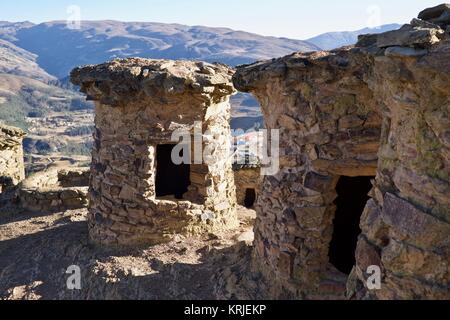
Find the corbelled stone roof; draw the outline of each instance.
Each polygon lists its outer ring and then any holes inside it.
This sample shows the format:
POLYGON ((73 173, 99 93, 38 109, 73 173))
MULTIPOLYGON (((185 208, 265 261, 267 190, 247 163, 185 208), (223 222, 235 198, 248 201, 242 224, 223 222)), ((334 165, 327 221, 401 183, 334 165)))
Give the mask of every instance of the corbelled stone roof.
POLYGON ((22 138, 26 135, 24 131, 18 128, 4 125, 0 123, 0 150, 2 150, 16 146, 20 144, 21 144, 22 138))
POLYGON ((316 66, 321 65, 332 65, 338 67, 346 67, 349 63, 348 52, 353 48, 349 47, 345 47, 337 50, 310 52, 297 52, 287 56, 266 61, 262 61, 247 65, 238 66, 235 76, 233 77, 234 85, 239 91, 250 92, 261 86, 266 84, 277 78, 284 78, 289 76, 289 71, 302 72, 306 73, 316 66))
POLYGON ((212 64, 196 61, 184 61, 158 60, 138 58, 130 58, 126 59, 118 59, 99 65, 91 65, 75 68, 71 73, 71 82, 82 87, 81 91, 87 94, 89 99, 99 101, 104 104, 112 106, 135 99, 142 95, 149 98, 155 97, 160 100, 168 97, 190 93, 207 99, 219 99, 234 92, 231 78, 234 72, 231 68, 222 64, 212 64))

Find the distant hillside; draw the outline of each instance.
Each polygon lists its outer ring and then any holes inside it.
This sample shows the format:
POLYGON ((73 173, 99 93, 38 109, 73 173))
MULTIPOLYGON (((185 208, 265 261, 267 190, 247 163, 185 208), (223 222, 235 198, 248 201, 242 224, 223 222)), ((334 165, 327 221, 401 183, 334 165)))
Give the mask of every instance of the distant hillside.
POLYGON ((68 29, 65 22, 50 22, 37 25, 23 24, 0 24, 0 38, 13 40, 16 45, 38 55, 38 64, 49 73, 59 78, 65 78, 72 68, 80 65, 100 63, 114 58, 136 56, 148 58, 187 59, 196 59, 214 62, 220 62, 234 65, 281 56, 297 51, 310 51, 319 50, 317 46, 301 40, 292 40, 284 38, 266 37, 250 33, 223 28, 215 28, 174 24, 108 21, 86 21, 81 23, 81 30, 68 29))
POLYGON ((0 74, 0 121, 12 125, 20 127, 26 130, 28 129, 27 116, 32 118, 44 116, 51 112, 68 112, 83 109, 92 109, 92 104, 85 102, 85 98, 79 93, 67 90, 26 77, 8 74, 0 74))
POLYGON ((16 46, 10 42, 0 39, 0 73, 6 73, 16 75, 23 76, 42 81, 47 82, 56 80, 56 78, 50 75, 45 71, 36 63, 37 57, 36 55, 16 46))
MULTIPOLYGON (((89 154, 92 141, 91 133, 93 125, 92 103, 85 102, 85 98, 68 81, 67 75, 75 66, 99 63, 116 58, 136 56, 150 58, 185 59, 195 59, 235 65, 283 56, 296 51, 311 51, 334 48, 355 43, 359 34, 378 32, 395 29, 398 25, 383 26, 379 29, 365 29, 353 32, 328 33, 305 41, 263 36, 229 29, 173 24, 107 21, 83 21, 80 30, 67 29, 65 22, 50 22, 37 25, 27 22, 0 22, 0 121, 23 128, 29 132, 25 144, 25 151, 30 154, 47 154, 57 152, 64 154, 89 154)), ((232 97, 232 129, 247 129, 265 126, 258 102, 252 96, 245 94, 238 94, 232 97)))
POLYGON ((356 43, 359 35, 364 34, 377 33, 381 33, 398 29, 402 26, 399 24, 387 24, 389 25, 384 25, 377 28, 367 28, 355 31, 334 32, 326 33, 320 35, 309 39, 307 41, 325 50, 330 50, 344 46, 352 45, 356 43))

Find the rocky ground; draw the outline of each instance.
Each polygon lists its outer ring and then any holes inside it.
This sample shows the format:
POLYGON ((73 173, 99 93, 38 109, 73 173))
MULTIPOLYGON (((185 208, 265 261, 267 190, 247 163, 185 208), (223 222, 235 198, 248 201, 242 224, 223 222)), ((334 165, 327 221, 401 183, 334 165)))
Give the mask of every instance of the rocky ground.
POLYGON ((0 299, 214 299, 218 297, 216 290, 218 284, 216 274, 223 266, 225 261, 252 241, 253 236, 252 227, 255 216, 254 211, 240 208, 239 213, 241 223, 238 229, 218 234, 212 234, 202 239, 178 237, 172 242, 152 247, 108 250, 97 248, 88 243, 87 234, 86 209, 52 213, 31 213, 13 209, 0 209, 0 299), (74 264, 81 268, 82 290, 67 290, 67 268, 74 264))

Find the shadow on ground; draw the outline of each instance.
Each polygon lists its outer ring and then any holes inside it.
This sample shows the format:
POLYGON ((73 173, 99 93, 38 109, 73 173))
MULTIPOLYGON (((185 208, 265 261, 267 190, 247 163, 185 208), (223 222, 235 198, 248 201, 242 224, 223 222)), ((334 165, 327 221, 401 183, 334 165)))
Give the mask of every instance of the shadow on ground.
POLYGON ((10 216, 0 217, 0 299, 179 299, 217 299, 217 271, 222 268, 227 256, 235 253, 243 245, 235 240, 242 230, 238 230, 233 234, 222 235, 208 239, 179 238, 170 243, 153 247, 115 251, 102 249, 89 245, 87 237, 87 224, 85 220, 85 211, 74 211, 58 214, 32 214, 22 213, 14 218, 10 216), (82 290, 68 290, 66 285, 69 275, 66 271, 70 265, 78 265, 81 270, 82 290))

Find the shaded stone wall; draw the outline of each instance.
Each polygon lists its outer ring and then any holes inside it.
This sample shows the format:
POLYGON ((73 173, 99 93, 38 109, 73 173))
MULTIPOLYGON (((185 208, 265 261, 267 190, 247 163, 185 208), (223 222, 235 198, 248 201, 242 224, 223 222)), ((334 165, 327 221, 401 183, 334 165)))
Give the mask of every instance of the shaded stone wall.
POLYGON ((25 178, 24 161, 24 157, 22 143, 25 133, 20 129, 0 124, 0 193, 8 187, 16 185, 25 178))
POLYGON ((162 60, 128 59, 112 61, 106 64, 75 69, 72 73, 72 81, 80 86, 89 98, 96 101, 95 138, 91 171, 90 210, 89 220, 90 236, 94 242, 104 244, 126 244, 153 243, 169 240, 176 233, 197 234, 236 226, 236 198, 231 160, 228 156, 231 138, 229 123, 230 113, 229 97, 234 91, 231 81, 232 70, 224 66, 195 62, 179 62, 162 60), (201 121, 203 126, 200 130, 204 149, 208 150, 208 165, 200 159, 200 163, 191 165, 191 186, 182 200, 171 198, 156 198, 155 182, 156 174, 156 149, 159 144, 176 144, 171 139, 172 132, 182 129, 194 136, 194 121, 201 121))
POLYGON ((89 186, 90 174, 90 168, 71 168, 67 169, 58 171, 58 178, 59 184, 63 187, 80 187, 89 186))
POLYGON ((375 176, 381 124, 381 118, 371 92, 363 78, 369 73, 366 55, 354 50, 345 49, 332 52, 298 53, 277 60, 239 68, 234 78, 235 87, 239 90, 252 93, 260 101, 268 129, 280 129, 280 171, 277 175, 264 177, 256 206, 257 216, 255 231, 255 265, 268 279, 275 280, 271 283, 269 297, 288 298, 315 298, 317 293, 335 295, 344 294, 345 282, 334 283, 337 271, 329 264, 328 251, 332 236, 336 193, 335 189, 339 176, 375 176))
POLYGON ((361 219, 362 232, 355 255, 357 263, 348 280, 346 297, 360 299, 449 299, 449 294, 449 179, 449 74, 449 28, 450 4, 427 10, 400 30, 378 35, 362 36, 356 48, 343 48, 335 51, 306 54, 299 53, 283 58, 238 68, 233 80, 237 89, 254 94, 261 103, 268 129, 281 129, 281 170, 277 175, 264 178, 257 204, 253 267, 261 273, 268 284, 263 295, 272 298, 328 298, 341 291, 339 277, 328 263, 327 251, 331 238, 336 182, 340 176, 377 176, 369 201, 361 219), (367 290, 368 266, 379 266, 382 271, 381 290, 367 290))
MULTIPOLYGON (((384 116, 379 165, 375 186, 372 192, 373 199, 368 202, 361 224, 363 230, 356 253, 357 263, 351 278, 360 278, 359 286, 350 280, 351 295, 361 298, 396 299, 449 299, 450 262, 450 178, 450 33, 445 34, 437 25, 427 24, 423 21, 414 20, 411 25, 406 25, 400 30, 378 36, 376 46, 382 49, 375 55, 373 76, 368 80, 377 100, 383 105, 384 116), (368 276, 365 272, 369 264, 382 266, 383 277, 381 290, 368 291, 364 287, 368 276)), ((446 12, 450 18, 450 5, 446 12)))

